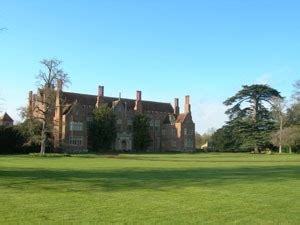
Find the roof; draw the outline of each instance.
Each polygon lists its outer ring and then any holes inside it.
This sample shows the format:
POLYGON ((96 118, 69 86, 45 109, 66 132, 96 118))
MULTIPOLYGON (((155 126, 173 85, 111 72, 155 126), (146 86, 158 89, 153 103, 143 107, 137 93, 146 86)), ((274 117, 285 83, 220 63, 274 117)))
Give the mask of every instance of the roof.
POLYGON ((3 121, 10 122, 14 122, 14 120, 5 112, 1 117, 0 115, 0 120, 3 121))
POLYGON ((176 123, 183 123, 185 120, 188 114, 186 113, 181 113, 183 114, 179 114, 176 120, 176 123))
MULTIPOLYGON (((72 104, 76 102, 83 105, 90 105, 95 106, 97 100, 97 96, 96 95, 92 95, 76 93, 66 92, 62 92, 62 96, 63 104, 72 104)), ((146 101, 142 100, 142 106, 144 111, 153 111, 160 112, 173 113, 174 111, 172 105, 169 103, 158 102, 150 101, 146 101)), ((103 102, 107 104, 108 104, 109 107, 112 107, 113 102, 117 100, 119 100, 119 98, 114 97, 110 97, 104 96, 103 98, 103 102)), ((127 103, 127 107, 132 110, 134 109, 135 105, 135 99, 126 99, 122 98, 121 101, 123 101, 127 103)))

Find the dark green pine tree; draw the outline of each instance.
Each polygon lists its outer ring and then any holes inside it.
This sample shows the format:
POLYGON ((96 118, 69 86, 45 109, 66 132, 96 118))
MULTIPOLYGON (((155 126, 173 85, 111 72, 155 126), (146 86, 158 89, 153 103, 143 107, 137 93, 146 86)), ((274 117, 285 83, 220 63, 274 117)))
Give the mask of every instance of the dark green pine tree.
POLYGON ((243 86, 243 89, 241 90, 235 95, 225 101, 224 104, 231 107, 226 112, 227 115, 229 115, 229 119, 228 125, 234 128, 236 136, 239 140, 241 144, 241 148, 248 149, 253 149, 257 152, 259 149, 267 147, 270 145, 270 137, 271 133, 274 129, 274 121, 271 114, 269 109, 266 106, 266 104, 272 104, 272 98, 275 97, 282 98, 279 92, 272 88, 267 85, 252 85, 250 86, 243 86))
POLYGON ((134 119, 133 124, 133 135, 134 149, 137 151, 142 151, 147 149, 147 147, 149 147, 152 140, 150 134, 150 128, 149 119, 146 115, 142 114, 137 114, 134 119))
POLYGON ((92 123, 90 124, 89 129, 89 138, 90 138, 89 142, 90 148, 91 148, 95 151, 107 151, 113 149, 114 144, 116 139, 117 132, 116 127, 116 118, 111 108, 104 104, 94 110, 94 119, 92 123))

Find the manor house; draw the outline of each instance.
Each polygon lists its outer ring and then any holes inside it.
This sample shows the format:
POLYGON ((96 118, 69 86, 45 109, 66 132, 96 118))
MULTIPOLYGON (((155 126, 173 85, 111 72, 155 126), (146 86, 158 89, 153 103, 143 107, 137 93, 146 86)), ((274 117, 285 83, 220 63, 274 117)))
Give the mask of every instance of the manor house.
MULTIPOLYGON (((150 131, 152 142, 148 151, 178 151, 187 152, 194 151, 195 147, 195 125, 192 119, 190 100, 190 96, 185 96, 184 112, 180 113, 179 99, 175 98, 173 106, 169 103, 142 100, 142 91, 136 91, 136 99, 127 99, 119 97, 111 97, 105 96, 104 90, 104 86, 98 86, 98 95, 92 95, 77 93, 66 92, 62 90, 62 82, 58 79, 55 101, 55 109, 53 113, 53 129, 54 146, 68 152, 82 152, 87 151, 89 145, 88 130, 88 124, 93 121, 93 110, 102 104, 106 104, 111 107, 116 116, 117 132, 117 136, 114 148, 118 151, 131 151, 133 148, 133 132, 132 134, 134 116, 139 113, 146 114, 150 120, 150 131)), ((37 105, 42 103, 36 101, 38 95, 42 95, 40 90, 35 94, 29 91, 29 109, 33 110, 37 105)))

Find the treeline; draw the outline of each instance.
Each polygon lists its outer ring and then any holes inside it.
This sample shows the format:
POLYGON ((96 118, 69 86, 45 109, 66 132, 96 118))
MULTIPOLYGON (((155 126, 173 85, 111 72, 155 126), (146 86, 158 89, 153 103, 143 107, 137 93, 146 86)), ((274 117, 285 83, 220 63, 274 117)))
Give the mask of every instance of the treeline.
POLYGON ((295 82, 295 91, 291 102, 288 102, 278 91, 267 85, 257 85, 245 86, 235 95, 227 99, 224 104, 229 107, 226 113, 229 119, 223 127, 214 132, 210 139, 209 149, 212 151, 228 151, 232 152, 251 151, 255 152, 270 151, 287 152, 298 151, 300 148, 300 81, 295 82))
MULTIPOLYGON (((27 120, 20 124, 13 126, 0 126, 0 154, 25 154, 32 153, 40 151, 40 136, 39 136, 41 129, 41 123, 38 121, 31 121, 27 120)), ((50 144, 49 142, 48 149, 50 149, 50 144)))

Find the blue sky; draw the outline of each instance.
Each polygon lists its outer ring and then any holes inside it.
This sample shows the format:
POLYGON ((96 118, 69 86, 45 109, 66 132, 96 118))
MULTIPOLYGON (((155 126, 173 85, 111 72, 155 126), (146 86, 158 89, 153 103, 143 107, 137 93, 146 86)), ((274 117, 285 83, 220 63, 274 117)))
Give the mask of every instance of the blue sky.
POLYGON ((44 58, 57 58, 64 61, 63 68, 70 75, 72 82, 68 90, 96 95, 98 84, 105 85, 105 95, 117 96, 120 91, 124 97, 134 98, 136 89, 142 90, 144 99, 160 101, 173 102, 174 97, 179 97, 183 104, 184 95, 191 94, 193 116, 198 131, 202 133, 212 127, 219 128, 226 119, 222 102, 239 90, 242 84, 267 83, 278 89, 285 96, 289 97, 292 93, 294 80, 300 79, 300 1, 252 0, 208 0, 186 1, 150 0, 128 1, 124 0, 88 1, 17 1, 1 1, 0 16, 0 27, 7 27, 0 34, 0 74, 1 78, 0 97, 5 99, 1 107, 18 120, 16 108, 26 105, 27 91, 36 89, 35 76, 40 69, 39 61, 44 58))

